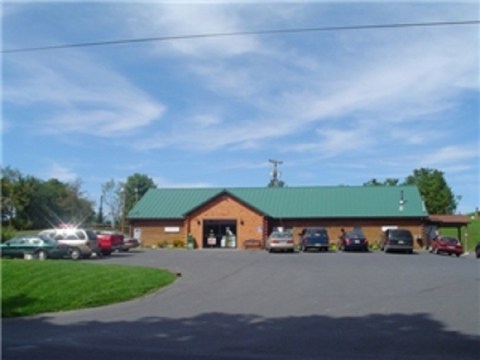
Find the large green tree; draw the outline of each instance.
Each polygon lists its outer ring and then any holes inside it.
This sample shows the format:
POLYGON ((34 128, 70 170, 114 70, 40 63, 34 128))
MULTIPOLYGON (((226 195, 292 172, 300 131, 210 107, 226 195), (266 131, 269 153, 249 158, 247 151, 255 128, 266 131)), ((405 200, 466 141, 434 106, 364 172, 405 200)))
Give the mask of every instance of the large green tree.
POLYGON ((13 220, 15 217, 17 211, 25 201, 22 196, 18 191, 17 185, 22 177, 21 173, 17 170, 13 169, 10 166, 5 168, 0 168, 1 172, 1 209, 2 223, 7 221, 10 226, 13 226, 13 220))
POLYGON ((127 178, 126 182, 117 181, 114 179, 110 179, 102 185, 102 199, 106 214, 111 223, 114 228, 118 225, 122 226, 128 213, 133 207, 150 188, 156 188, 154 181, 148 176, 143 174, 135 173, 127 178))
POLYGON ((423 197, 428 213, 433 214, 454 214, 458 204, 457 200, 461 197, 456 197, 444 178, 444 172, 435 169, 423 168, 414 170, 412 175, 408 176, 405 181, 405 184, 415 184, 418 188, 422 197, 423 197))
POLYGON ((55 226, 65 223, 83 224, 93 219, 93 203, 85 197, 81 190, 81 183, 77 181, 72 183, 65 183, 55 179, 45 181, 31 176, 24 176, 17 170, 8 167, 2 169, 2 221, 20 230, 27 229, 38 229, 55 226))
POLYGON ((157 187, 153 180, 148 176, 144 174, 135 173, 127 178, 124 188, 125 194, 125 214, 129 214, 128 213, 150 188, 155 188, 157 187))
POLYGON ((409 185, 416 185, 424 201, 429 214, 453 214, 457 207, 460 196, 455 196, 446 181, 443 172, 435 169, 423 168, 413 170, 413 174, 409 175, 401 185, 399 180, 394 178, 388 178, 384 181, 380 181, 374 178, 363 184, 365 186, 386 186, 409 185))

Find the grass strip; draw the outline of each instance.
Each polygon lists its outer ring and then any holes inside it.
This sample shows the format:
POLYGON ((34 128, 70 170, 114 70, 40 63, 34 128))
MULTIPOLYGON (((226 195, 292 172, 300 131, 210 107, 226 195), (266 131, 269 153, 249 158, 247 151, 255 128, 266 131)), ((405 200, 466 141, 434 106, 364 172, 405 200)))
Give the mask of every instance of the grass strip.
POLYGON ((2 259, 1 263, 2 281, 2 317, 26 316, 43 313, 64 311, 101 306, 137 298, 156 291, 161 288, 170 284, 176 279, 176 275, 166 270, 131 266, 95 264, 58 260, 34 261, 2 259))

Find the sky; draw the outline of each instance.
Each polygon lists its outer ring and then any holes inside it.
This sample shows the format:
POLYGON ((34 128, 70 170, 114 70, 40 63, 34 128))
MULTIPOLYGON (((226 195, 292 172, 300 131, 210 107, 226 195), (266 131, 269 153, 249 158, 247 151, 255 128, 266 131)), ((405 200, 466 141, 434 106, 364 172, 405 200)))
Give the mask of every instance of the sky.
MULTIPOLYGON (((80 181, 85 195, 99 206, 102 185, 111 179, 121 182, 137 172, 151 177, 158 187, 264 187, 269 183, 272 170, 270 159, 280 160, 281 179, 287 186, 360 185, 372 179, 399 178, 401 182, 417 168, 440 169, 455 195, 461 196, 457 212, 468 213, 479 207, 479 86, 479 24, 330 31, 318 31, 179 39, 10 53, 2 53, 2 164, 44 180, 54 178, 66 182, 80 181)), ((413 1, 385 2, 272 1, 262 4, 252 1, 129 2, 121 1, 85 2, 32 2, 4 1, 2 9, 2 50, 117 40, 254 31, 390 24, 464 21, 480 19, 478 2, 413 1)))

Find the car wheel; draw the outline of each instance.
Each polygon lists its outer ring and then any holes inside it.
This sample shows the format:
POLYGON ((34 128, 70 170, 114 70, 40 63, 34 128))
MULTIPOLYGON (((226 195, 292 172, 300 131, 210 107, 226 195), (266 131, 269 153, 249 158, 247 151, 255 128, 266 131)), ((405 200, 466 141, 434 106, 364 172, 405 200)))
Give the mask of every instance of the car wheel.
POLYGON ((35 259, 43 261, 44 260, 47 258, 47 253, 43 250, 39 250, 35 255, 35 259))
POLYGON ((460 254, 458 253, 455 255, 458 257, 460 257, 460 254))
POLYGON ((72 249, 70 256, 72 260, 76 260, 80 259, 82 255, 81 254, 80 250, 76 248, 72 249))

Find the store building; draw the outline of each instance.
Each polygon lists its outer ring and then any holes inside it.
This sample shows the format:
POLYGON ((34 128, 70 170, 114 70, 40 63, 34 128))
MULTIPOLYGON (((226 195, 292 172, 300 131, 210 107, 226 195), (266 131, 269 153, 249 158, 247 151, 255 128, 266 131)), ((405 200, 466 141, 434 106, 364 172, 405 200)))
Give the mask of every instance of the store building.
POLYGON ((132 235, 140 237, 144 246, 163 246, 167 244, 185 245, 189 236, 195 240, 195 248, 220 248, 243 249, 254 240, 261 248, 265 239, 274 227, 280 227, 293 230, 296 237, 305 226, 321 226, 327 228, 331 241, 335 243, 342 230, 361 226, 371 245, 378 242, 384 229, 388 227, 408 228, 418 240, 423 236, 424 225, 428 215, 416 186, 323 186, 321 187, 237 188, 218 188, 150 189, 128 214, 127 218, 132 235))

